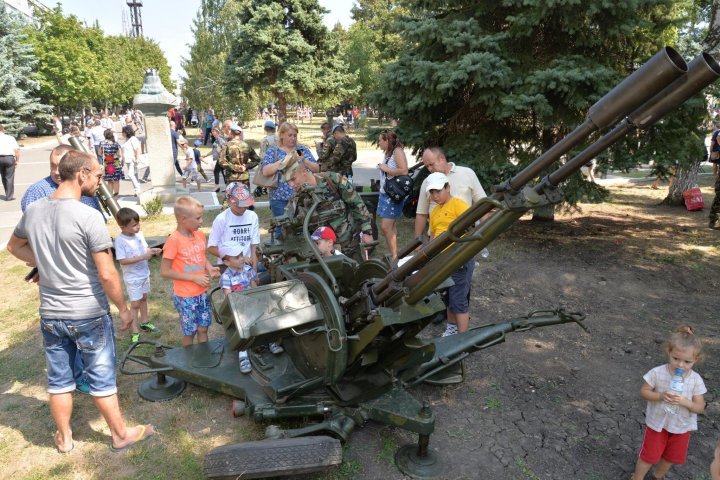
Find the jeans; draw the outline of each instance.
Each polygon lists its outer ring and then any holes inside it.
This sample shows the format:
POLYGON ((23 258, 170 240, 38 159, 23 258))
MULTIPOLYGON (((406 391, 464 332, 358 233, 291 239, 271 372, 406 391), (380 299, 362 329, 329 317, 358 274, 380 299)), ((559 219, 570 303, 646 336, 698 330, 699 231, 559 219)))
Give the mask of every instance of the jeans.
POLYGON ((212 130, 212 127, 207 127, 209 128, 205 128, 203 140, 203 145, 204 145, 208 144, 207 143, 209 139, 211 143, 211 146, 214 142, 214 136, 213 138, 211 134, 212 130))
POLYGON ((223 181, 226 185, 227 183, 224 170, 221 166, 219 161, 216 161, 213 172, 214 176, 214 181, 215 185, 219 186, 220 185, 219 178, 222 173, 223 181))
POLYGON ((78 354, 83 360, 91 395, 103 397, 117 393, 116 380, 116 361, 115 338, 111 315, 105 314, 99 317, 79 320, 46 319, 42 318, 40 324, 46 358, 48 383, 48 392, 54 395, 74 391, 76 386, 73 370, 78 354))
MULTIPOLYGON (((286 206, 287 206, 288 200, 276 200, 270 199, 269 203, 273 217, 279 217, 284 215, 286 206)), ((275 228, 275 239, 280 239, 282 235, 282 231, 279 226, 275 228)))
POLYGON ((5 194, 5 200, 10 200, 14 198, 14 182, 15 168, 16 168, 14 155, 4 155, 0 157, 0 175, 5 194))

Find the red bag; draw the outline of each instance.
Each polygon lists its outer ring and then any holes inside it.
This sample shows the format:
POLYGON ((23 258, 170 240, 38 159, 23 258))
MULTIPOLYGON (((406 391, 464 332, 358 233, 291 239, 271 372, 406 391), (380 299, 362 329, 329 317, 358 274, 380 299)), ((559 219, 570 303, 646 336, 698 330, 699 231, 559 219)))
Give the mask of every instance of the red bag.
POLYGON ((687 190, 683 192, 683 196, 687 211, 693 211, 702 210, 704 207, 704 203, 703 196, 701 191, 698 187, 694 187, 687 190))

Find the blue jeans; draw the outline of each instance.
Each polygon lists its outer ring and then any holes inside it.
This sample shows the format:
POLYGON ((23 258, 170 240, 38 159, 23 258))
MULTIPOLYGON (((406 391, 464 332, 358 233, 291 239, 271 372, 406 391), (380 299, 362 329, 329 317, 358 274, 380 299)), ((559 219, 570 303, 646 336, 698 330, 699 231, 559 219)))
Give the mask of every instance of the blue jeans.
MULTIPOLYGON (((288 203, 288 200, 276 200, 270 199, 269 203, 273 217, 279 217, 284 215, 286 207, 288 203)), ((280 227, 276 227, 275 232, 275 238, 280 240, 282 231, 280 227)))
POLYGON ((80 356, 85 367, 85 374, 88 380, 91 395, 102 397, 117 393, 116 380, 116 362, 115 339, 112 318, 108 313, 99 317, 79 320, 41 319, 40 325, 46 358, 48 383, 48 392, 52 394, 68 393, 76 389, 76 383, 73 368, 76 363, 76 358, 80 356))

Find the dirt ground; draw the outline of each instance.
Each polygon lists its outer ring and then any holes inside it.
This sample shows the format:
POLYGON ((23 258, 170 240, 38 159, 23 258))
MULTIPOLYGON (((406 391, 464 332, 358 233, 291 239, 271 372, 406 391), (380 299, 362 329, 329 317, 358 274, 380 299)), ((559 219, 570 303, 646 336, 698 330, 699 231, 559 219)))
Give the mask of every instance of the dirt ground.
MULTIPOLYGON (((707 408, 691 441, 687 465, 673 468, 667 479, 709 479, 708 469, 718 437, 720 326, 718 322, 720 275, 720 232, 707 229, 707 211, 688 212, 681 208, 658 206, 664 192, 651 190, 647 183, 613 186, 611 201, 600 205, 581 205, 582 211, 561 216, 554 223, 536 223, 524 218, 490 247, 490 257, 476 269, 471 307, 472 325, 503 321, 535 310, 562 307, 587 314, 586 333, 574 323, 508 335, 506 342, 470 356, 465 362, 467 378, 463 384, 447 387, 421 386, 409 390, 419 399, 431 402, 437 422, 429 444, 439 451, 446 466, 442 479, 627 479, 632 471, 641 441, 645 404, 638 393, 645 372, 667 361, 661 344, 673 327, 687 321, 706 340, 705 361, 695 368, 705 378, 707 408)), ((27 366, 24 357, 36 354, 38 338, 33 327, 25 333, 6 328, 1 334, 0 371, 0 478, 200 478, 203 455, 213 447, 262 437, 263 426, 229 416, 229 398, 191 385, 180 398, 163 404, 142 403, 135 393, 135 385, 145 378, 119 376, 120 400, 132 420, 152 419, 163 435, 121 457, 107 452, 107 431, 86 398, 79 398, 74 421, 79 452, 61 458, 51 447, 52 424, 46 401, 43 366, 27 366), (15 362, 10 373, 6 362, 15 362)), ((299 477, 305 479, 405 479, 392 462, 396 449, 417 439, 401 430, 370 423, 355 430, 344 450, 344 464, 324 474, 299 477)), ((709 178, 704 177, 702 186, 708 209, 713 197, 709 178)), ((444 327, 431 325, 428 334, 439 335, 444 327)))

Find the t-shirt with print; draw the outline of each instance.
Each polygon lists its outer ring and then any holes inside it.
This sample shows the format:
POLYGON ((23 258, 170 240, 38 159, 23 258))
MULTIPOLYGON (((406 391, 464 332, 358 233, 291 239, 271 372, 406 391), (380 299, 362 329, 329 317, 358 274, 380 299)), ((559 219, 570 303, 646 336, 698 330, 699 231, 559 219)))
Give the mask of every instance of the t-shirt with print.
MULTIPOLYGON (((167 259, 172 260, 171 269, 176 272, 180 273, 196 275, 204 275, 206 272, 206 258, 205 256, 206 244, 205 234, 200 231, 194 231, 192 237, 186 237, 176 230, 168 238, 163 249, 163 259, 167 259)), ((205 292, 208 288, 191 281, 173 279, 174 294, 179 297, 195 297, 205 292)))
MULTIPOLYGON (((253 211, 247 210, 240 216, 234 214, 231 209, 227 209, 218 215, 213 222, 211 232, 207 242, 209 247, 219 247, 228 242, 234 241, 239 243, 243 247, 242 255, 246 257, 251 257, 251 245, 259 245, 260 241, 259 220, 257 214, 253 211)), ((222 264, 222 259, 218 258, 218 265, 222 264)))
MULTIPOLYGON (((645 420, 647 427, 658 432, 664 429, 671 433, 680 434, 697 430, 697 414, 679 405, 677 414, 671 414, 664 411, 664 402, 649 402, 647 404, 645 420)), ((645 374, 643 380, 657 392, 662 393, 670 390, 670 383, 672 375, 668 363, 654 368, 645 374)), ((699 374, 691 370, 684 377, 682 396, 689 399, 697 395, 704 395, 707 391, 704 383, 699 374)))
POLYGON ((251 287, 251 283, 257 279, 257 274, 253 268, 249 265, 245 264, 241 269, 237 271, 229 267, 223 273, 220 280, 220 287, 224 289, 229 289, 233 292, 237 291, 241 291, 251 287))
MULTIPOLYGON (((148 246, 141 231, 132 236, 122 233, 115 239, 115 256, 117 260, 133 258, 141 256, 145 254, 148 246)), ((148 279, 150 274, 148 260, 143 260, 138 262, 121 266, 123 273, 123 278, 126 283, 148 279)))
POLYGON ((434 238, 447 230, 451 222, 469 208, 468 204, 456 197, 451 197, 445 204, 436 206, 430 213, 430 228, 431 238, 434 238))

